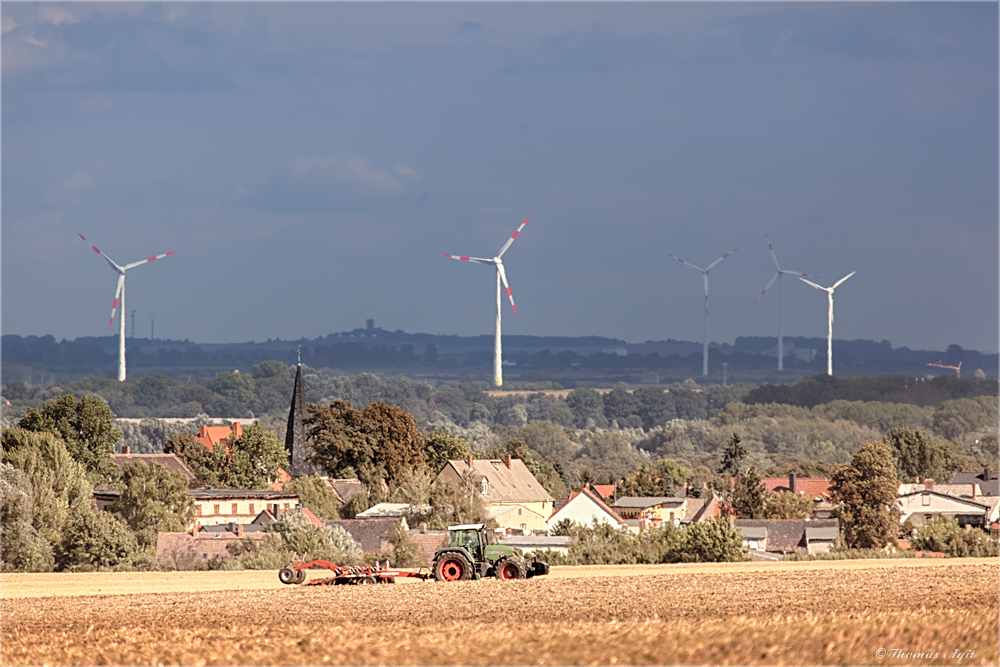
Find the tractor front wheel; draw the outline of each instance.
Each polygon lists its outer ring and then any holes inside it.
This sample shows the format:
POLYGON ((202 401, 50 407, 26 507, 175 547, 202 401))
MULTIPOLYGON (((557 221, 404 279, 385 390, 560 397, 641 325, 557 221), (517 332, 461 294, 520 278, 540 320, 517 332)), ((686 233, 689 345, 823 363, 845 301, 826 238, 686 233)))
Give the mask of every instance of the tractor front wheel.
POLYGON ((500 580, 513 580, 524 579, 526 575, 524 566, 521 562, 513 560, 501 560, 495 567, 494 573, 496 578, 500 580))
POLYGON ((461 553, 450 552, 441 555, 435 565, 434 574, 436 580, 449 582, 466 580, 470 579, 472 572, 472 566, 468 559, 461 553))

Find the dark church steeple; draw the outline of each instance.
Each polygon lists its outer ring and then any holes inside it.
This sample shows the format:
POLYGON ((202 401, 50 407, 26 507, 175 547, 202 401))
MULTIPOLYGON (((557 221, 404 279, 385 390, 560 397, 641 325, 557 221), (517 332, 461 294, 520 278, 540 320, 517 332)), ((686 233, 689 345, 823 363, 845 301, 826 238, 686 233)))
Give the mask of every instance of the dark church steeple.
POLYGON ((288 455, 290 476, 294 478, 315 474, 312 466, 307 463, 306 434, 304 422, 307 417, 306 401, 301 362, 300 359, 297 367, 291 404, 286 431, 285 447, 288 455))

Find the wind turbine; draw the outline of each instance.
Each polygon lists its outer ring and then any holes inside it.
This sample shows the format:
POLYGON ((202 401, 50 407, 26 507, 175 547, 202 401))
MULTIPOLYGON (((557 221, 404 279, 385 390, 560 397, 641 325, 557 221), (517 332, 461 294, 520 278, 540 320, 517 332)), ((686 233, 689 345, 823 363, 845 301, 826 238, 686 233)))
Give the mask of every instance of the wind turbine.
POLYGON ((834 318, 833 301, 833 294, 836 288, 857 272, 852 272, 835 283, 832 287, 826 288, 811 282, 801 277, 799 279, 817 289, 822 290, 827 292, 829 305, 828 314, 828 337, 827 374, 832 376, 832 327, 834 318))
POLYGON ((496 256, 491 259, 458 256, 443 254, 442 256, 458 260, 490 265, 494 265, 496 269, 496 310, 494 356, 494 385, 498 387, 502 386, 502 357, 501 334, 501 282, 506 290, 515 314, 517 313, 512 294, 507 281, 501 258, 530 219, 529 215, 502 247, 496 256))
MULTIPOLYGON (((125 271, 173 254, 173 251, 121 266, 117 264, 95 246, 92 245, 93 250, 102 256, 119 276, 109 326, 113 326, 116 311, 121 303, 121 312, 119 316, 119 350, 118 381, 124 381, 126 377, 125 344, 125 326, 124 319, 125 307, 124 303, 125 295, 125 271)), ((89 242, 82 234, 78 234, 84 242, 89 242)))
POLYGON ((778 346, 778 370, 783 372, 783 342, 782 319, 782 277, 786 274, 819 279, 819 277, 808 274, 781 269, 768 236, 765 234, 771 256, 774 264, 776 268, 776 272, 764 289, 760 293, 753 303, 754 305, 773 284, 777 279, 778 283, 779 317, 778 346))
POLYGON ((703 317, 703 376, 708 376, 708 348, 707 325, 708 303, 708 288, 709 286, 708 277, 710 270, 740 248, 737 247, 732 250, 710 264, 707 268, 703 269, 692 264, 669 253, 668 255, 683 264, 702 273, 704 281, 704 289, 705 309, 703 317))

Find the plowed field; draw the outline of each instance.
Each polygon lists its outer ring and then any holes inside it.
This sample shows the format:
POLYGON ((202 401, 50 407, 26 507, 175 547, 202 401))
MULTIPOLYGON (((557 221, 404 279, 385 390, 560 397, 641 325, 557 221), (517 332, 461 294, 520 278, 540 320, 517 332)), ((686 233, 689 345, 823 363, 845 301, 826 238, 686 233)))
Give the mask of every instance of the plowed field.
POLYGON ((3 575, 2 664, 183 664, 187 665, 314 664, 484 665, 535 664, 876 664, 881 665, 998 664, 998 570, 996 561, 959 559, 621 567, 554 568, 551 576, 518 582, 478 581, 449 584, 418 582, 362 587, 281 587, 274 572, 101 574, 97 575, 3 575))

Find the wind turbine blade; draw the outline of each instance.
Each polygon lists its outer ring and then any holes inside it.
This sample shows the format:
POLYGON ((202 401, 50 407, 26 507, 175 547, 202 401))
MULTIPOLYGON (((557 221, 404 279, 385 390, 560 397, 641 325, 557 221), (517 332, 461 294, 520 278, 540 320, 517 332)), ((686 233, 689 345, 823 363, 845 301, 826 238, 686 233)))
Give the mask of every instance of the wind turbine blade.
POLYGON ((510 246, 521 231, 530 219, 531 215, 521 224, 500 250, 497 257, 502 257, 502 256, 510 246))
MULTIPOLYGON (((104 258, 115 271, 121 273, 124 269, 118 265, 105 254, 101 251, 94 245, 91 246, 93 250, 104 258)), ((83 235, 78 233, 78 234, 83 241, 89 243, 83 235)))
POLYGON ((704 272, 704 270, 692 264, 669 253, 666 254, 670 257, 687 266, 697 271, 704 272))
POLYGON ((830 289, 833 290, 844 282, 856 273, 857 272, 851 272, 851 273, 847 275, 835 283, 830 289))
POLYGON ((124 288, 124 273, 120 273, 118 278, 117 287, 114 299, 109 326, 113 326, 114 319, 120 298, 124 288))
POLYGON ((780 272, 781 270, 772 245, 767 234, 765 232, 765 238, 766 238, 771 257, 776 268, 780 272))
POLYGON ((709 271, 716 265, 725 259, 739 249, 738 246, 731 251, 725 254, 721 257, 708 266, 705 270, 706 272, 709 271))
POLYGON ((134 262, 124 266, 122 270, 128 270, 137 266, 157 260, 173 254, 175 253, 172 251, 164 254, 158 255, 147 259, 134 262))
POLYGON ((515 314, 517 314, 516 306, 513 299, 511 290, 510 290, 505 274, 504 268, 502 262, 498 262, 496 265, 498 271, 502 282, 507 292, 508 297, 512 305, 515 314))
POLYGON ((477 258, 465 256, 456 256, 452 255, 442 254, 443 257, 451 258, 457 260, 483 264, 493 265, 495 262, 491 259, 477 258))
POLYGON ((752 305, 757 303, 757 302, 773 284, 780 274, 777 271, 769 282, 754 301, 752 305))
POLYGON ((805 279, 806 278, 799 277, 800 280, 805 283, 812 286, 817 289, 825 291, 828 291, 828 288, 825 288, 818 285, 810 281, 805 279))
POLYGON ((821 277, 813 275, 795 271, 787 270, 780 270, 779 273, 790 275, 794 275, 800 277, 806 277, 815 279, 819 279, 821 277))

